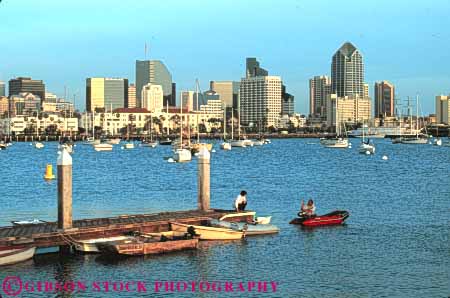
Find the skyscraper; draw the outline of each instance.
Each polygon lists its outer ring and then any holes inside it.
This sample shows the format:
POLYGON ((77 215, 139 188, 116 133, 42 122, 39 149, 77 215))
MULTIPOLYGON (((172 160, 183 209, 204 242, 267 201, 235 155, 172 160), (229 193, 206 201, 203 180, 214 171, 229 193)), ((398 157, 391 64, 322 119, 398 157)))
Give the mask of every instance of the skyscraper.
POLYGON ((266 76, 268 75, 268 71, 260 67, 260 65, 256 58, 247 58, 246 61, 246 76, 247 78, 251 77, 262 76, 266 76))
POLYGON ((364 71, 363 58, 361 54, 352 43, 347 42, 332 56, 331 77, 331 92, 339 97, 354 95, 364 97, 364 71))
POLYGON ((125 104, 125 107, 128 108, 135 108, 136 106, 136 87, 134 84, 130 84, 128 88, 128 100, 125 104))
POLYGON ((382 117, 384 116, 391 117, 395 116, 394 109, 395 92, 394 85, 387 81, 375 82, 374 92, 375 98, 375 117, 382 117))
POLYGON ((128 101, 128 79, 118 78, 86 78, 86 110, 91 112, 98 108, 101 109, 112 109, 123 108, 128 101))
POLYGON ((237 99, 239 92, 239 90, 240 82, 232 81, 211 81, 210 84, 210 89, 220 95, 220 101, 221 99, 223 105, 229 108, 233 107, 237 110, 237 99))
POLYGON ((41 102, 45 100, 45 86, 42 80, 33 80, 29 77, 20 77, 13 79, 9 80, 9 96, 15 95, 19 95, 21 93, 32 93, 40 98, 41 102))
POLYGON ((256 76, 254 77, 242 78, 240 86, 240 114, 241 124, 245 126, 253 125, 255 127, 261 126, 264 127, 277 127, 281 112, 282 112, 282 81, 280 76, 256 76))
POLYGON ((327 76, 316 76, 309 80, 310 102, 310 110, 309 114, 313 117, 319 117, 326 118, 327 113, 326 108, 327 98, 330 93, 331 95, 331 79, 327 76))
POLYGON ((368 98, 369 96, 369 84, 365 83, 363 85, 364 92, 363 90, 363 96, 364 98, 368 98))
POLYGON ((293 115, 294 113, 294 96, 286 92, 286 86, 284 85, 282 85, 282 105, 281 114, 284 115, 293 115))
POLYGON ((173 105, 175 97, 172 97, 173 88, 172 81, 172 77, 169 71, 162 61, 158 60, 136 60, 136 92, 137 106, 142 108, 142 103, 141 99, 142 93, 142 88, 149 83, 157 85, 161 85, 163 89, 164 99, 164 106, 167 102, 173 105))
POLYGON ((1 97, 5 96, 6 92, 5 94, 5 82, 1 81, 0 82, 0 97, 1 97))
POLYGON ((450 95, 446 96, 442 95, 438 96, 436 96, 436 122, 439 124, 450 124, 450 95))

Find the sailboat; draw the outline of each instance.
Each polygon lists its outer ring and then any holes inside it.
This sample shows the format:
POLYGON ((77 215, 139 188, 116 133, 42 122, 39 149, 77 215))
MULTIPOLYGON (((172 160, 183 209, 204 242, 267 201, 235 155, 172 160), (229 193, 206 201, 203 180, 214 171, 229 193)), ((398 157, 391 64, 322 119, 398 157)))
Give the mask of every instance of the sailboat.
POLYGON ((151 114, 150 117, 150 140, 146 140, 142 141, 141 147, 148 147, 155 148, 158 144, 158 142, 153 140, 153 118, 151 114))
POLYGON ((374 154, 375 152, 375 147, 373 143, 372 144, 370 140, 368 137, 366 142, 365 137, 365 133, 364 124, 363 126, 363 131, 362 140, 358 150, 360 154, 374 154))
POLYGON ((223 124, 223 142, 221 143, 220 148, 223 150, 231 150, 231 143, 227 141, 226 136, 226 106, 224 106, 223 124))
MULTIPOLYGON (((95 137, 95 127, 94 123, 95 119, 95 111, 93 111, 92 114, 92 137, 88 137, 85 142, 81 143, 84 145, 93 145, 100 144, 100 140, 96 140, 95 137)), ((86 121, 87 119, 87 114, 86 116, 86 121)))
MULTIPOLYGON (((191 151, 194 153, 199 152, 201 147, 206 147, 208 151, 212 151, 212 144, 210 143, 202 143, 200 142, 199 123, 199 116, 198 114, 200 110, 199 105, 199 98, 198 100, 199 92, 199 83, 197 78, 196 80, 196 122, 197 138, 196 143, 191 144, 191 151)), ((190 140, 190 133, 189 135, 189 142, 190 140)), ((189 126, 189 132, 190 130, 190 124, 189 126)))
POLYGON ((129 135, 129 125, 127 125, 127 141, 124 145, 124 149, 134 149, 134 147, 135 147, 133 142, 130 142, 129 135))
POLYGON ((246 147, 245 141, 240 139, 240 120, 238 125, 239 129, 238 132, 239 136, 237 140, 234 139, 234 116, 233 112, 234 110, 232 108, 232 139, 230 143, 231 145, 231 147, 246 147))
POLYGON ((418 95, 416 97, 416 136, 413 137, 403 138, 401 141, 402 144, 426 144, 428 143, 428 139, 424 137, 419 136, 419 129, 418 124, 419 120, 418 115, 418 106, 419 102, 418 95))
MULTIPOLYGON (((166 133, 167 137, 165 139, 161 139, 159 142, 160 145, 170 145, 172 144, 172 140, 169 137, 169 124, 166 128, 166 133)), ((169 113, 168 106, 169 104, 167 100, 166 107, 166 117, 169 117, 169 113)))
POLYGON ((342 136, 341 135, 340 122, 339 120, 338 99, 336 99, 336 137, 332 138, 321 138, 320 140, 320 144, 325 147, 328 148, 340 148, 344 149, 349 147, 349 143, 347 138, 342 136))
POLYGON ((178 148, 174 148, 173 159, 177 162, 187 162, 192 160, 192 155, 190 150, 185 148, 183 148, 183 108, 182 99, 180 105, 181 106, 180 110, 181 119, 180 136, 180 140, 178 148))

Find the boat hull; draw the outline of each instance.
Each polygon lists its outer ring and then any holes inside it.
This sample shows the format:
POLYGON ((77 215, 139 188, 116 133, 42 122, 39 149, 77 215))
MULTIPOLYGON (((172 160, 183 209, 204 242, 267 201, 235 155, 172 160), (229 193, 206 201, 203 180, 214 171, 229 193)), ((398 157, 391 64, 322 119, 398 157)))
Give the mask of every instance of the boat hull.
POLYGON ((218 226, 238 231, 245 231, 245 236, 257 235, 272 234, 277 233, 279 232, 279 228, 273 225, 267 224, 254 224, 242 222, 231 222, 216 220, 211 220, 211 224, 215 225, 213 226, 218 226))
POLYGON ((314 227, 320 226, 337 225, 343 224, 348 217, 349 217, 349 212, 345 211, 338 210, 324 215, 312 217, 299 217, 294 219, 289 223, 292 224, 298 224, 303 226, 314 227))
POLYGON ((231 146, 232 147, 230 143, 226 142, 225 142, 221 144, 220 147, 222 150, 231 150, 231 146))
POLYGON ((324 147, 329 148, 333 148, 344 149, 349 147, 349 144, 348 139, 338 138, 336 139, 322 139, 320 140, 320 144, 324 147))
POLYGON ((244 141, 242 140, 237 140, 235 141, 231 141, 230 145, 232 146, 230 147, 246 147, 246 145, 244 141))
POLYGON ((184 149, 178 149, 174 152, 173 157, 173 159, 177 162, 187 162, 192 160, 192 155, 190 150, 184 149))
POLYGON ((160 254, 177 251, 192 249, 196 249, 198 245, 198 239, 194 239, 174 240, 168 241, 148 242, 118 243, 120 244, 108 243, 99 245, 100 250, 103 252, 122 255, 130 256, 149 255, 160 254))
POLYGON ((101 243, 105 243, 117 241, 124 240, 128 239, 130 237, 122 236, 117 236, 119 237, 101 238, 95 239, 83 240, 77 241, 74 246, 77 251, 87 253, 96 253, 100 252, 98 249, 97 244, 101 243))
POLYGON ((99 152, 102 151, 112 151, 113 149, 113 145, 104 143, 100 143, 102 144, 97 144, 93 145, 95 151, 99 152))
POLYGON ((241 231, 236 231, 231 229, 225 228, 210 227, 194 225, 190 225, 181 223, 172 222, 170 223, 172 231, 183 232, 187 233, 189 227, 193 227, 196 233, 200 238, 202 240, 235 240, 243 238, 246 235, 241 231))
POLYGON ((0 266, 13 264, 25 261, 30 259, 34 256, 36 248, 34 247, 27 247, 23 248, 11 249, 0 250, 0 266))

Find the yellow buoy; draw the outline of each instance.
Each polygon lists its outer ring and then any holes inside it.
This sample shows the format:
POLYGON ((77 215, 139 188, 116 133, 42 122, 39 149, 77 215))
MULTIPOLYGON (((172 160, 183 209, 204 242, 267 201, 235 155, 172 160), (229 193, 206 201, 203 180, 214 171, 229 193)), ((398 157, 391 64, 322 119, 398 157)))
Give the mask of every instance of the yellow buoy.
POLYGON ((47 164, 46 169, 46 171, 44 177, 45 180, 50 180, 55 179, 55 175, 53 173, 52 168, 52 164, 47 164))

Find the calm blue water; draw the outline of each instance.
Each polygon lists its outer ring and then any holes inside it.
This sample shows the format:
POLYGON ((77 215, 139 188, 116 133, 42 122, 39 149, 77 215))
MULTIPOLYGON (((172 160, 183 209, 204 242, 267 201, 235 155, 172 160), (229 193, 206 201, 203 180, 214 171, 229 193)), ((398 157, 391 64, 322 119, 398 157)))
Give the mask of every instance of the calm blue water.
MULTIPOLYGON (((200 250, 154 257, 134 258, 113 261, 94 255, 82 255, 64 259, 57 255, 39 256, 25 263, 0 268, 0 283, 6 276, 15 275, 30 281, 84 281, 89 284, 95 281, 145 281, 148 293, 104 292, 87 291, 68 294, 27 293, 20 297, 133 297, 140 296, 163 297, 448 297, 450 291, 450 147, 395 145, 386 140, 375 140, 377 153, 373 156, 359 155, 356 150, 359 140, 352 140, 354 149, 338 150, 322 148, 316 140, 274 140, 267 146, 216 152, 212 154, 212 207, 229 209, 235 197, 242 188, 248 191, 249 208, 262 215, 273 215, 273 223, 282 229, 279 235, 255 237, 235 242, 204 243, 200 250), (258 293, 216 292, 154 293, 153 282, 166 281, 267 281, 278 281, 278 292, 258 293), (345 226, 307 230, 288 224, 298 211, 300 199, 315 198, 319 214, 338 209, 348 210, 351 214, 345 226), (387 155, 390 160, 382 161, 382 155, 387 155)), ((170 154, 169 147, 161 146, 155 149, 143 148, 127 151, 116 147, 113 152, 95 153, 91 147, 78 145, 73 156, 74 218, 100 217, 124 214, 156 212, 166 210, 195 209, 197 202, 196 161, 184 164, 169 163, 162 158, 170 154)), ((42 178, 47 163, 55 164, 57 143, 48 143, 41 152, 26 143, 17 143, 0 154, 1 171, 0 184, 0 225, 8 225, 11 220, 36 218, 55 221, 56 217, 56 182, 46 183, 42 178)))

